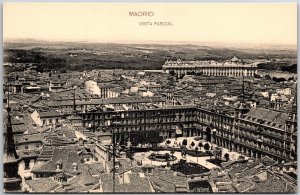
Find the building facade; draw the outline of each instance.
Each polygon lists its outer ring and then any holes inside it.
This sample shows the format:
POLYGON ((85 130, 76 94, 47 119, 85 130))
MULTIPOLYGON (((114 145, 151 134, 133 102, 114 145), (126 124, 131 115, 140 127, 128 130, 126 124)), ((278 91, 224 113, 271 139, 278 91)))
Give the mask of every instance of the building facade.
POLYGON ((255 74, 257 74, 257 65, 255 64, 246 64, 242 63, 237 59, 233 58, 232 60, 220 63, 221 62, 209 61, 181 61, 180 59, 176 61, 166 61, 162 67, 163 70, 167 73, 178 76, 179 77, 189 74, 195 73, 210 76, 217 76, 240 77, 254 77, 255 74))
POLYGON ((278 126, 279 125, 269 124, 259 119, 251 120, 246 117, 241 118, 226 115, 192 106, 172 106, 153 109, 118 111, 92 112, 80 113, 83 120, 83 125, 95 131, 114 131, 116 142, 127 142, 132 140, 134 136, 151 132, 158 132, 156 134, 165 138, 180 137, 200 136, 204 139, 233 151, 241 152, 249 156, 260 158, 264 156, 268 156, 279 161, 288 161, 295 160, 296 141, 295 136, 297 131, 295 123, 295 118, 286 121, 286 124, 278 126))

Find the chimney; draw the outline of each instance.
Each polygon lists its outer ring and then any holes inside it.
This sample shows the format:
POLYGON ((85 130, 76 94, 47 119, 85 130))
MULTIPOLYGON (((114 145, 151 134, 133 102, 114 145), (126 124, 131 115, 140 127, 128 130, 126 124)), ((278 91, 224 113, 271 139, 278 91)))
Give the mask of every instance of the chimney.
POLYGON ((84 145, 84 141, 83 138, 79 138, 79 145, 82 146, 84 145))
POLYGON ((60 160, 56 162, 56 170, 62 170, 62 163, 61 158, 60 160))
POLYGON ((73 166, 73 171, 77 171, 78 169, 78 165, 75 161, 75 163, 73 163, 72 168, 73 166))

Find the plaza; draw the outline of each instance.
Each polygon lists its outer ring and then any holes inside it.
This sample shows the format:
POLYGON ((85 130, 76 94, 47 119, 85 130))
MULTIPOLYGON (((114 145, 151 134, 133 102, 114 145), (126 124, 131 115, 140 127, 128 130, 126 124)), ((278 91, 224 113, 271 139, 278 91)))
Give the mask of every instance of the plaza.
MULTIPOLYGON (((207 143, 210 147, 209 151, 211 151, 211 148, 215 148, 219 146, 216 145, 211 143, 204 140, 195 140, 196 137, 181 137, 177 138, 172 138, 164 140, 162 143, 158 144, 158 146, 170 148, 170 150, 160 150, 158 151, 150 150, 146 152, 136 152, 133 157, 138 163, 139 161, 141 165, 146 165, 161 166, 165 167, 169 164, 167 163, 174 164, 178 163, 181 159, 186 160, 187 163, 196 163, 208 169, 212 169, 218 167, 218 166, 206 160, 213 159, 215 158, 212 156, 203 156, 199 157, 193 156, 186 154, 186 156, 182 156, 182 152, 178 151, 176 151, 172 154, 173 149, 180 149, 179 143, 180 145, 186 138, 187 142, 187 146, 186 149, 189 150, 195 150, 196 147, 198 147, 198 152, 202 152, 205 153, 206 151, 204 147, 199 148, 199 143, 202 143, 203 146, 207 143), (177 158, 174 161, 162 162, 149 159, 149 157, 152 153, 159 154, 165 154, 174 155, 177 158), (194 142, 194 146, 190 146, 192 142, 194 142)), ((234 161, 238 159, 241 154, 236 152, 231 151, 231 152, 227 149, 226 148, 222 148, 222 158, 227 152, 229 155, 229 159, 234 161)), ((246 159, 249 157, 245 157, 246 159)))

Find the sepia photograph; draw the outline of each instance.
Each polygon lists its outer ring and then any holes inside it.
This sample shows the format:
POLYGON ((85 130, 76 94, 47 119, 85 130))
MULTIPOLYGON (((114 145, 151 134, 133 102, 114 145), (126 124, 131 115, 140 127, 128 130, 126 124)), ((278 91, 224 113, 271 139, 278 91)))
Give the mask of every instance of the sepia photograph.
POLYGON ((108 3, 8 2, 3 4, 3 110, 3 193, 148 193, 234 193, 261 194, 297 193, 297 3, 108 3))

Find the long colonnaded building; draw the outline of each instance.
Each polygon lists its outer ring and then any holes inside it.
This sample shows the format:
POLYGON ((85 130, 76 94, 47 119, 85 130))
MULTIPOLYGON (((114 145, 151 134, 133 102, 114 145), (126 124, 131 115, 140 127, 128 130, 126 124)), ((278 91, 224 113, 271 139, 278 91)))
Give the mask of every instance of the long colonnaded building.
POLYGON ((221 62, 212 61, 212 60, 208 61, 204 60, 205 61, 183 61, 179 59, 175 61, 171 61, 167 60, 162 67, 165 72, 179 77, 189 74, 195 73, 210 76, 218 76, 241 77, 254 77, 257 72, 257 63, 244 63, 236 57, 231 58, 233 59, 227 61, 221 62))
POLYGON ((164 106, 157 108, 149 108, 144 107, 139 109, 125 109, 120 106, 114 110, 106 110, 78 113, 81 117, 84 126, 96 131, 114 132, 116 141, 125 143, 132 140, 136 135, 146 134, 156 132, 158 137, 158 135, 166 138, 178 137, 200 136, 205 139, 220 146, 227 148, 230 150, 240 152, 246 155, 258 158, 268 156, 280 162, 296 160, 297 148, 297 131, 296 112, 288 114, 276 111, 259 108, 252 108, 247 114, 242 117, 235 117, 196 107, 192 106, 164 106), (118 125, 113 125, 116 121, 118 125))

